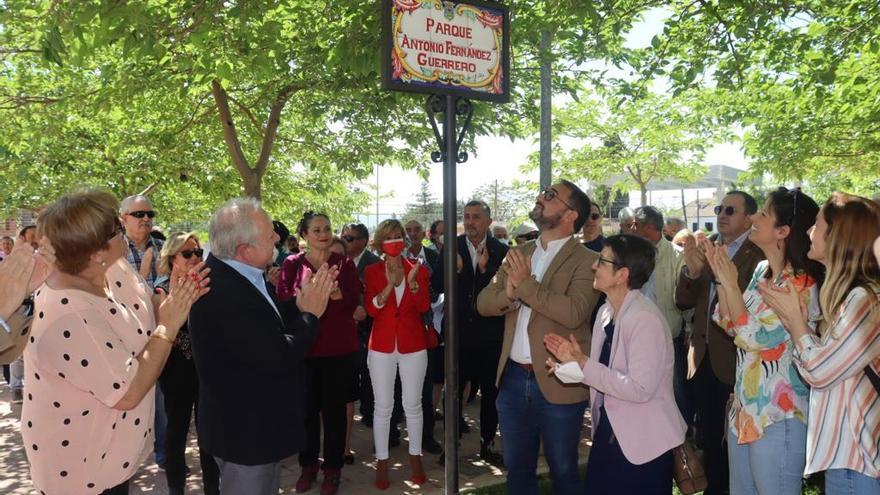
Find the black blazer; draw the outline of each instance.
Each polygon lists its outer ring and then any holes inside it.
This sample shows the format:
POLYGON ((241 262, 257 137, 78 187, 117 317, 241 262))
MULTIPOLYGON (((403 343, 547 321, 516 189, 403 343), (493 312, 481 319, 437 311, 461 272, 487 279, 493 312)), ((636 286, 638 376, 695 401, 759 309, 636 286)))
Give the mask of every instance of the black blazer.
POLYGON ((364 280, 364 271, 366 267, 370 265, 381 261, 381 259, 376 255, 369 250, 365 249, 358 263, 357 267, 358 275, 362 283, 364 280))
MULTIPOLYGON (((480 273, 479 269, 474 270, 465 235, 459 235, 456 244, 463 263, 462 271, 458 275, 458 288, 459 292, 458 305, 455 310, 462 349, 473 349, 487 346, 500 348, 504 335, 504 316, 484 317, 477 312, 476 301, 480 291, 491 282, 510 248, 491 236, 487 236, 486 245, 489 252, 489 260, 486 273, 480 273)), ((444 292, 443 268, 445 255, 441 253, 436 268, 432 273, 432 285, 438 293, 444 292)))
POLYGON ((197 426, 199 445, 209 453, 226 461, 246 465, 266 464, 279 461, 299 451, 304 443, 304 412, 305 392, 303 360, 318 334, 318 319, 310 313, 298 313, 294 305, 277 305, 285 318, 280 317, 261 293, 244 277, 224 262, 211 255, 207 260, 207 266, 211 268, 211 290, 194 304, 188 318, 195 363, 199 378, 199 405, 197 426))

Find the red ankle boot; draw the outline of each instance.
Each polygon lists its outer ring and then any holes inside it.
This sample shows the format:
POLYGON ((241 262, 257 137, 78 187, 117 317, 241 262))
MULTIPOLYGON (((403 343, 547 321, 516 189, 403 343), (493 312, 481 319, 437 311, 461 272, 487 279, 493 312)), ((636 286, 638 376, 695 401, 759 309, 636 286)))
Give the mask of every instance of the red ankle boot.
POLYGON ((341 480, 341 469, 324 469, 324 479, 321 488, 321 495, 334 495, 337 493, 341 480))
POLYGON ((303 467, 301 475, 297 481, 296 486, 296 493, 304 493, 310 490, 313 483, 316 481, 319 468, 318 462, 311 465, 303 467))

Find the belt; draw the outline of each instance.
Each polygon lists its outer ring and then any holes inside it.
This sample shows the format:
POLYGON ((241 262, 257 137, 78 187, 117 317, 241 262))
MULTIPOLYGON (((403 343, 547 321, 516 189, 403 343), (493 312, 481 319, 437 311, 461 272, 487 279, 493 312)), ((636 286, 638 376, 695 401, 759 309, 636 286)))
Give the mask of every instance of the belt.
POLYGON ((513 365, 522 369, 530 373, 534 374, 534 368, 532 364, 525 364, 514 361, 510 359, 509 358, 509 362, 513 365))

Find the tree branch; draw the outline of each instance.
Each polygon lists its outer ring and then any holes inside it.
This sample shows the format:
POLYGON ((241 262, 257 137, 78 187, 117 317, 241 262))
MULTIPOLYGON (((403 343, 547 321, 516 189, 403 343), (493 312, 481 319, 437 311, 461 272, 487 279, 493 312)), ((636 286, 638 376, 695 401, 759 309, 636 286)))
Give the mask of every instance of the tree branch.
POLYGON ((254 174, 243 153, 233 121, 228 102, 228 95, 218 80, 214 79, 212 82, 212 93, 214 97, 223 130, 224 139, 233 162, 241 175, 245 180, 254 174))
POLYGON ((275 100, 271 106, 259 157, 254 168, 255 173, 260 177, 264 174, 268 163, 277 134, 278 127, 280 123, 280 115, 290 96, 303 87, 292 83, 283 87, 278 93, 275 100))

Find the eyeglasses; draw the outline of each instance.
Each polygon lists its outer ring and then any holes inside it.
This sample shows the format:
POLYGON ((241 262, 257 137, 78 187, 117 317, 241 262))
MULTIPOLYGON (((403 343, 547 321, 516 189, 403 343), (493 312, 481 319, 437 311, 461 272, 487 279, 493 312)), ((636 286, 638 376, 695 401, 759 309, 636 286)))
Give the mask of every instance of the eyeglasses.
POLYGON ((601 218, 601 215, 598 213, 594 213, 590 214, 590 219, 594 221, 595 221, 601 218))
POLYGON ((542 192, 543 198, 546 201, 551 201, 555 198, 560 200, 567 208, 573 211, 576 211, 576 209, 572 207, 569 203, 563 200, 559 195, 558 191, 551 187, 547 189, 542 192))
POLYGON ((140 219, 144 218, 145 216, 151 219, 156 216, 156 212, 152 210, 148 210, 144 211, 133 211, 126 214, 135 218, 140 219))
POLYGON ((342 236, 342 239, 348 243, 350 243, 354 241, 355 240, 362 239, 362 237, 358 236, 353 236, 349 235, 347 236, 342 236))
POLYGON ((598 261, 599 264, 603 263, 607 263, 618 267, 623 267, 623 264, 620 263, 602 256, 599 256, 598 261))
POLYGON ((727 216, 733 216, 736 212, 736 208, 732 206, 725 207, 721 205, 717 205, 714 209, 714 213, 719 216, 723 212, 727 216))
POLYGON ((190 259, 195 254, 199 259, 203 256, 204 250, 200 248, 195 249, 180 251, 179 254, 185 259, 190 259))

